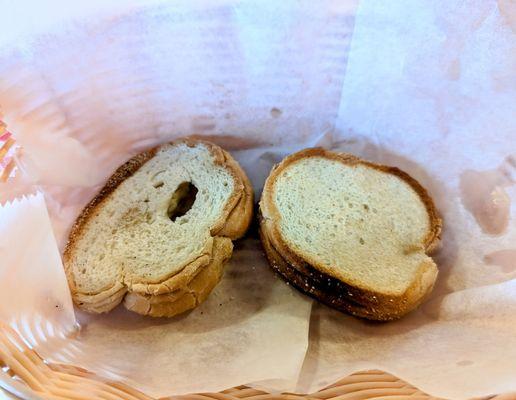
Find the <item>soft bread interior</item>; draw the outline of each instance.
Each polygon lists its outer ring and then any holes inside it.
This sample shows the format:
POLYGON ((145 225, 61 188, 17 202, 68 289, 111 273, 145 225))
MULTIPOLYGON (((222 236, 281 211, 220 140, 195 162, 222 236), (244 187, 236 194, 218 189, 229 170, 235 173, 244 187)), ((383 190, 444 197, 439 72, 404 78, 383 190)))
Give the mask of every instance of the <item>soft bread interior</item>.
POLYGON ((316 156, 296 159, 279 172, 271 187, 271 198, 277 211, 277 227, 281 238, 289 249, 302 259, 323 272, 358 288, 391 296, 400 296, 408 291, 424 270, 433 269, 434 280, 437 269, 431 258, 425 254, 425 239, 431 229, 431 221, 426 207, 420 196, 406 181, 395 175, 358 163, 346 164, 339 160, 316 156))

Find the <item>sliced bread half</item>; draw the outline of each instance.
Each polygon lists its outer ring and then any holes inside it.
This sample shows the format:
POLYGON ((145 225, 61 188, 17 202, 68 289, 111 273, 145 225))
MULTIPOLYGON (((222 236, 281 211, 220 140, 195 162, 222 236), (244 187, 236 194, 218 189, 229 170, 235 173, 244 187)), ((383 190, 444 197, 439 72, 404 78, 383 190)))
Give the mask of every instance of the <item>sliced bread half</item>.
POLYGON ((219 236, 233 240, 242 236, 248 228, 252 217, 253 193, 249 180, 235 160, 225 151, 211 143, 186 139, 160 146, 135 156, 116 171, 101 191, 85 208, 73 226, 63 257, 65 269, 74 300, 78 306, 92 312, 107 312, 122 301, 127 292, 150 296, 168 294, 188 286, 214 259, 214 242, 219 236))
POLYGON ((427 255, 438 243, 442 224, 432 200, 424 188, 406 173, 396 168, 378 165, 347 154, 330 152, 322 149, 307 149, 287 157, 275 167, 267 179, 260 203, 260 232, 267 256, 276 271, 300 290, 335 308, 369 319, 388 320, 399 318, 420 304, 432 288, 437 276, 437 268, 433 260, 427 255))

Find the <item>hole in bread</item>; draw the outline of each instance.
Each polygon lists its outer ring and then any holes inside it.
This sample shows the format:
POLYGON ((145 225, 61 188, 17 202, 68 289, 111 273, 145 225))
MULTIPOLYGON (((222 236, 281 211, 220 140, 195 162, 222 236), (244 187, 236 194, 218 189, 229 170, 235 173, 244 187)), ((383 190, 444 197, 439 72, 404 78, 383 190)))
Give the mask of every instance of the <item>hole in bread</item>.
POLYGON ((164 182, 162 181, 157 181, 159 182, 155 182, 153 185, 154 188, 159 188, 163 186, 164 184, 164 182))
POLYGON ((364 246, 365 242, 363 238, 359 238, 359 241, 362 246, 363 244, 364 246))
POLYGON ((182 182, 175 191, 172 196, 170 200, 167 212, 168 217, 173 221, 180 217, 184 216, 192 207, 196 199, 197 194, 199 190, 190 182, 182 182))

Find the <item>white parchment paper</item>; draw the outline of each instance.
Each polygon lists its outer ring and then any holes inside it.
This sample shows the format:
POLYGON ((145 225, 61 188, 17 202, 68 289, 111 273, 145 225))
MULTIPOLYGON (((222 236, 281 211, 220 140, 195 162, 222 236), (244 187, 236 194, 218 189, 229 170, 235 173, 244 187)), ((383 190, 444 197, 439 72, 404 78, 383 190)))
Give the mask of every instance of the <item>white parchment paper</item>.
POLYGON ((318 144, 405 169, 431 191, 444 221, 443 245, 436 257, 441 272, 435 290, 428 302, 401 321, 385 324, 366 323, 315 304, 309 319, 310 302, 293 292, 267 270, 255 233, 238 245, 223 281, 204 306, 174 321, 157 322, 118 311, 99 318, 78 317, 83 326, 66 351, 41 345, 51 359, 79 363, 158 395, 219 389, 256 380, 283 379, 276 389, 312 391, 363 368, 379 368, 395 374, 437 397, 462 398, 516 390, 516 291, 516 231, 514 203, 516 196, 516 69, 515 8, 510 0, 434 1, 395 0, 384 5, 372 0, 353 1, 217 2, 89 2, 87 7, 61 7, 59 12, 44 10, 29 2, 29 7, 8 4, 2 9, 8 33, 0 38, 0 102, 6 122, 23 148, 21 173, 9 187, 0 188, 0 200, 37 189, 43 191, 58 247, 62 248, 71 222, 113 169, 130 155, 152 145, 191 133, 209 138, 231 150, 247 172, 258 196, 271 166, 288 153, 318 144))

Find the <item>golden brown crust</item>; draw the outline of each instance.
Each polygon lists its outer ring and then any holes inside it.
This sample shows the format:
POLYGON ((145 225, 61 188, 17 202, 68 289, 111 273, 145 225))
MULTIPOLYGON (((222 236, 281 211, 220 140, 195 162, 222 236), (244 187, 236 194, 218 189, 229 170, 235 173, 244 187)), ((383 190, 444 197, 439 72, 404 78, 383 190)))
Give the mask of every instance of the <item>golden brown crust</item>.
MULTIPOLYGON (((349 154, 332 152, 319 148, 312 148, 303 150, 287 157, 279 164, 274 167, 266 181, 260 203, 260 211, 262 215, 260 222, 262 234, 266 233, 270 245, 283 260, 282 275, 295 279, 299 282, 303 279, 316 289, 309 295, 319 296, 320 300, 336 308, 336 303, 344 301, 336 299, 336 293, 343 295, 348 303, 352 300, 352 304, 359 304, 375 312, 355 310, 352 314, 372 319, 388 320, 398 318, 419 305, 431 290, 436 273, 435 265, 431 262, 422 264, 417 277, 409 288, 402 295, 390 295, 376 292, 360 286, 355 282, 344 282, 328 274, 325 266, 313 264, 289 247, 282 237, 278 227, 279 213, 273 201, 273 186, 280 173, 291 164, 301 159, 311 157, 321 157, 339 161, 346 165, 352 165, 361 164, 383 172, 397 176, 409 184, 419 196, 427 209, 430 223, 430 229, 423 241, 424 251, 428 252, 435 248, 439 241, 442 224, 432 200, 424 188, 414 179, 398 168, 375 164, 358 158, 349 154)), ((341 309, 346 310, 350 307, 342 305, 341 309)))
MULTIPOLYGON (((139 281, 125 277, 125 282, 116 282, 109 287, 94 293, 85 293, 78 291, 72 269, 71 264, 76 243, 89 219, 93 217, 96 209, 102 205, 122 182, 134 174, 148 161, 154 157, 161 146, 158 146, 135 156, 118 168, 98 194, 94 197, 81 213, 73 225, 63 256, 63 261, 70 288, 74 301, 79 307, 92 312, 105 312, 115 307, 123 298, 127 290, 146 295, 160 295, 172 292, 191 283, 209 262, 212 257, 212 250, 213 236, 209 239, 202 254, 183 267, 180 272, 167 277, 158 282, 139 281)), ((253 193, 251 185, 245 173, 231 155, 219 147, 209 142, 187 138, 175 141, 169 144, 174 145, 184 143, 191 148, 201 143, 208 148, 212 155, 215 163, 227 169, 235 181, 235 188, 224 208, 220 218, 212 228, 212 235, 226 236, 232 239, 236 239, 244 235, 250 224, 252 217, 253 193)))
POLYGON ((121 283, 117 282, 107 290, 96 294, 86 294, 78 292, 75 298, 78 302, 91 303, 89 304, 102 303, 107 299, 122 291, 126 291, 126 287, 121 283))
MULTIPOLYGON (((203 254, 192 262, 186 265, 182 270, 163 281, 158 283, 133 283, 125 282, 130 291, 136 293, 152 295, 158 295, 171 292, 179 288, 187 285, 200 271, 204 267, 210 262, 212 250, 210 245, 210 252, 203 254)), ((212 237, 209 241, 213 241, 212 237)))
POLYGON ((231 238, 232 240, 236 240, 244 236, 249 227, 252 220, 254 201, 254 194, 251 182, 239 164, 233 159, 229 153, 223 150, 227 164, 233 168, 243 185, 243 189, 241 197, 235 207, 230 213, 224 225, 217 235, 231 238))
POLYGON ((74 299, 75 303, 83 310, 94 313, 100 313, 109 312, 119 304, 127 293, 127 288, 123 286, 122 289, 103 299, 99 300, 88 299, 87 296, 83 296, 82 300, 78 298, 78 297, 74 299))
POLYGON ((204 301, 220 280, 223 272, 223 267, 227 260, 231 257, 233 245, 230 239, 223 237, 216 237, 214 241, 213 250, 213 257, 208 265, 204 266, 195 278, 185 286, 173 292, 154 296, 135 293, 128 293, 124 300, 124 306, 128 309, 143 315, 147 315, 155 317, 172 317, 195 307, 204 301))

